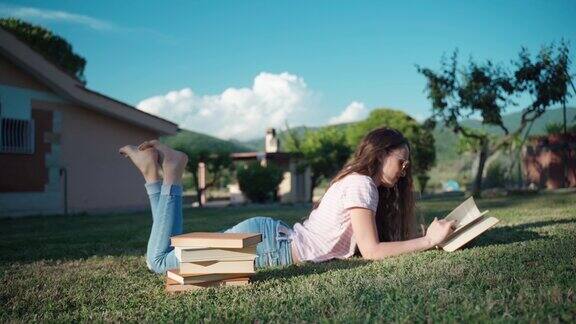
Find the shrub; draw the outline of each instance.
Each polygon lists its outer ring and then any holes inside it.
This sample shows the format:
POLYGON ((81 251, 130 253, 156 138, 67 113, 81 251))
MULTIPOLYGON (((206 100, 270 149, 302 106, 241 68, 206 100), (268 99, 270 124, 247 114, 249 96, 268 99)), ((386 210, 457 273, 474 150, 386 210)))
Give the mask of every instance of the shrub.
POLYGON ((195 186, 193 176, 190 175, 185 173, 182 179, 182 181, 183 189, 187 191, 188 190, 196 189, 195 188, 195 186))
POLYGON ((506 175, 506 170, 505 165, 499 161, 495 161, 489 164, 484 182, 484 188, 496 188, 496 187, 500 188, 505 186, 507 178, 506 175))
MULTIPOLYGON (((564 123, 558 122, 551 122, 546 124, 546 130, 547 134, 562 134, 564 129, 563 124, 564 123)), ((571 124, 573 125, 567 125, 567 132, 570 133, 576 132, 576 124, 571 124)))
POLYGON ((276 190, 283 178, 283 172, 279 167, 270 164, 265 167, 261 166, 259 162, 253 162, 248 164, 243 168, 239 168, 237 171, 237 177, 240 189, 252 202, 262 203, 271 200, 275 200, 275 195, 276 190))
POLYGON ((420 189, 420 193, 422 194, 424 193, 428 182, 430 178, 431 177, 426 174, 420 174, 416 175, 417 180, 419 189, 420 189))

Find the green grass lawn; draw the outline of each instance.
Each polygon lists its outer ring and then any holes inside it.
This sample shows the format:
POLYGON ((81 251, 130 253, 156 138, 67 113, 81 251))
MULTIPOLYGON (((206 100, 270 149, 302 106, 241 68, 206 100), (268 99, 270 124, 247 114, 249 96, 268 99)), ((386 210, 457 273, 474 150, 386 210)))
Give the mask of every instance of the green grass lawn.
MULTIPOLYGON (((0 220, 0 308, 0 321, 184 321, 272 321, 285 322, 300 321, 370 321, 421 322, 425 321, 574 322, 576 315, 576 193, 546 193, 531 197, 476 200, 480 210, 491 209, 490 215, 500 218, 500 223, 461 250, 451 253, 436 250, 407 254, 378 261, 367 261, 360 258, 260 269, 249 286, 216 287, 175 295, 164 293, 164 276, 151 273, 145 265, 144 254, 152 218, 148 213, 41 217, 0 220)), ((213 209, 186 209, 185 214, 185 231, 215 231, 229 227, 246 218, 261 215, 282 219, 292 224, 308 214, 310 205, 300 206, 262 206, 213 209)), ((465 198, 429 199, 418 204, 428 224, 436 216, 443 217, 465 198)))

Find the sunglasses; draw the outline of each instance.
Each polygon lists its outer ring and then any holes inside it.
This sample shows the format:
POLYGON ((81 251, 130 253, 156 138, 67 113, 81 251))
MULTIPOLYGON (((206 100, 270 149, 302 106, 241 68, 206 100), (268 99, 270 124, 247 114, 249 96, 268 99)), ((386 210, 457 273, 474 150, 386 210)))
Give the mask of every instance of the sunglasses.
POLYGON ((397 154, 391 153, 390 154, 395 156, 401 163, 401 175, 402 177, 406 175, 406 169, 410 163, 409 160, 405 159, 397 154))

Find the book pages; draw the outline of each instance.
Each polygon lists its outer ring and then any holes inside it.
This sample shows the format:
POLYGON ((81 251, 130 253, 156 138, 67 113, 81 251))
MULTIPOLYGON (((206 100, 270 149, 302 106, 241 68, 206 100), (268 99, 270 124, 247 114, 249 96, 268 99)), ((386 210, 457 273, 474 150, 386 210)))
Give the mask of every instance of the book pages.
POLYGON ((471 196, 457 207, 444 218, 444 219, 448 221, 452 220, 456 220, 455 227, 455 232, 462 228, 471 223, 488 212, 488 210, 481 213, 477 207, 474 200, 472 196, 471 196))
POLYGON ((204 289, 209 287, 232 286, 244 286, 250 284, 250 277, 244 277, 228 279, 217 281, 212 281, 200 283, 192 284, 182 284, 170 278, 166 277, 165 290, 166 292, 173 293, 191 291, 204 289))
POLYGON ((257 252, 255 245, 240 249, 210 248, 200 248, 178 247, 174 247, 175 255, 180 262, 194 262, 218 260, 222 261, 249 260, 255 260, 257 252))
POLYGON ((255 245, 262 241, 262 233, 231 233, 209 232, 191 232, 188 233, 177 235, 171 237, 171 245, 175 247, 198 248, 244 248, 248 246, 255 245))
POLYGON ((254 273, 254 260, 247 260, 245 261, 218 261, 196 262, 180 262, 180 274, 193 274, 230 273, 254 273))
POLYGON ((438 245, 440 247, 444 250, 448 252, 452 252, 467 243, 481 234, 499 222, 498 218, 491 217, 487 217, 481 219, 464 230, 448 239, 448 240, 438 245))
POLYGON ((181 284, 196 284, 204 282, 213 281, 243 277, 248 277, 254 274, 253 272, 249 273, 233 273, 221 274, 217 273, 207 274, 181 274, 179 269, 170 269, 172 270, 167 270, 166 275, 169 278, 181 284))

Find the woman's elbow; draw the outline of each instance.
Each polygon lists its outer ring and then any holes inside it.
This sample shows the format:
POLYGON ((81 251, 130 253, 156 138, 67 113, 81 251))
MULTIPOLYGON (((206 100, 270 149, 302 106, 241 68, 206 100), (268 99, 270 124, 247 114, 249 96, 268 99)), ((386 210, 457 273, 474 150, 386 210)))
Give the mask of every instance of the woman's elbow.
POLYGON ((363 259, 370 260, 377 260, 377 258, 375 248, 366 248, 364 249, 360 249, 360 252, 363 258, 363 259))

